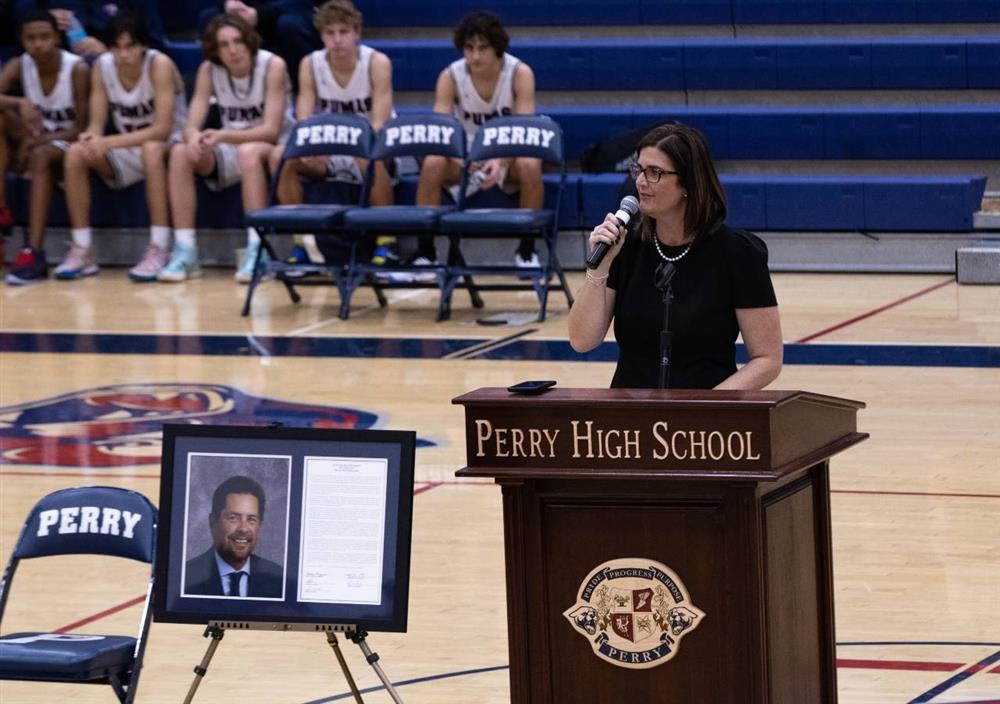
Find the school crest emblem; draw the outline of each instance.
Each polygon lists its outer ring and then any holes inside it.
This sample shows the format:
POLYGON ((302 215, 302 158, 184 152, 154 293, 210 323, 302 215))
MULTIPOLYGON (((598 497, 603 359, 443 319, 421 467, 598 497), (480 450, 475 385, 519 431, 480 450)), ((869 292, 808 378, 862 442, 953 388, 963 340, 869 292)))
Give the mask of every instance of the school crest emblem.
POLYGON ((676 573, 661 563, 643 558, 623 558, 610 561, 595 568, 586 578, 581 585, 576 603, 563 614, 581 635, 587 638, 597 656, 617 666, 636 669, 651 668, 668 661, 677 654, 681 639, 699 625, 706 615, 692 603, 685 587, 676 573))

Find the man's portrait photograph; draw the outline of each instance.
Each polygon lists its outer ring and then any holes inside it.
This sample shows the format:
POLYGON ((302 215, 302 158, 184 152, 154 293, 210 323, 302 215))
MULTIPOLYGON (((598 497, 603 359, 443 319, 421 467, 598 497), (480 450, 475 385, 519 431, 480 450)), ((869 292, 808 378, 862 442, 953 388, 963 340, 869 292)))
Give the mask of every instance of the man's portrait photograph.
POLYGON ((193 453, 189 455, 184 545, 185 549, 182 596, 284 600, 286 567, 291 461, 290 456, 193 453))

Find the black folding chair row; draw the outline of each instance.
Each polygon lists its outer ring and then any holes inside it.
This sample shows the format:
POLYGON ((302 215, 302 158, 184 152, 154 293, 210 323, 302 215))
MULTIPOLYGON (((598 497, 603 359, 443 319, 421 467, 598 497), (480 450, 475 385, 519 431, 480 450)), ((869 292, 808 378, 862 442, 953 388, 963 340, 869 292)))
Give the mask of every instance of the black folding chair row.
POLYGON ((414 285, 387 282, 390 274, 432 274, 440 295, 437 320, 449 318, 452 292, 459 287, 468 289, 474 308, 484 306, 478 291, 534 288, 539 301, 539 320, 544 320, 549 289, 563 290, 570 306, 572 297, 556 252, 559 208, 565 177, 561 128, 552 119, 542 116, 511 116, 494 118, 480 128, 467 154, 465 131, 454 117, 437 114, 404 115, 391 119, 376 136, 365 121, 352 115, 316 115, 294 126, 274 180, 276 184, 286 160, 306 156, 342 154, 366 160, 368 165, 356 204, 275 205, 276 185, 271 188, 271 206, 247 214, 247 224, 257 229, 272 261, 264 263, 259 254, 242 313, 247 316, 254 289, 268 273, 282 280, 294 302, 300 301, 295 285, 336 284, 341 297, 340 318, 348 318, 351 298, 360 285, 372 285, 381 306, 387 305, 383 289, 414 285), (553 209, 475 208, 477 196, 466 198, 469 165, 495 158, 511 159, 519 157, 536 158, 559 169, 559 181, 553 209), (433 154, 463 161, 457 199, 450 204, 437 206, 404 205, 370 206, 368 202, 374 163, 407 157, 423 158, 433 154), (279 262, 268 236, 300 233, 336 235, 349 244, 344 261, 304 267, 309 270, 327 270, 332 280, 290 280, 288 274, 304 270, 302 265, 279 262), (418 267, 404 263, 372 264, 368 255, 376 236, 430 236, 445 234, 450 242, 445 264, 418 267), (462 240, 477 238, 526 238, 541 240, 540 267, 527 267, 469 264, 462 251, 462 240), (478 275, 510 276, 520 279, 520 283, 478 285, 472 277, 478 275))

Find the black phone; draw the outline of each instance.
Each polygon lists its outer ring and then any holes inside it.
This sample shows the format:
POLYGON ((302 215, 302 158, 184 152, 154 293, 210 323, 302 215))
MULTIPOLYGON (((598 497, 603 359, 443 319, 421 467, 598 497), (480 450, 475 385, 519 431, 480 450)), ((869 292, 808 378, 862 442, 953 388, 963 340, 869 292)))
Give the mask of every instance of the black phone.
POLYGON ((518 383, 507 388, 509 392, 518 394, 529 395, 539 394, 556 385, 556 380, 530 380, 518 383))

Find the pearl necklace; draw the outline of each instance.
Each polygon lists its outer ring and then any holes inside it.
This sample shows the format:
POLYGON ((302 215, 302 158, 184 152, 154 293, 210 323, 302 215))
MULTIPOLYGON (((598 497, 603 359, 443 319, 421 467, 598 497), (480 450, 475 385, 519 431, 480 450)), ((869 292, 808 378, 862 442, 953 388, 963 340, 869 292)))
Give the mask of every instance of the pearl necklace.
POLYGON ((658 238, 654 236, 654 243, 659 256, 664 260, 671 263, 676 262, 683 258, 690 250, 693 244, 693 239, 680 254, 674 257, 669 257, 665 255, 661 248, 660 243, 658 238))

